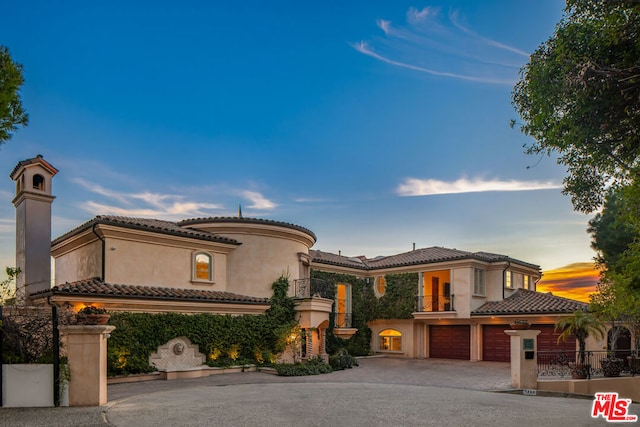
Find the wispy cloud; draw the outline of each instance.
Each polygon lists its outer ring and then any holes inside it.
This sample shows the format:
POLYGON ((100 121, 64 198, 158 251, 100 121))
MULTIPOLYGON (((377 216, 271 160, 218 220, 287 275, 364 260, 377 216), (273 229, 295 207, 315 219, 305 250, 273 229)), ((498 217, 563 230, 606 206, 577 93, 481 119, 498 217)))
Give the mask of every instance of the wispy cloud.
POLYGON ((391 21, 381 18, 376 21, 376 25, 384 32, 384 37, 373 36, 373 41, 361 41, 350 45, 359 52, 388 64, 435 76, 481 83, 505 85, 513 85, 517 80, 517 73, 523 62, 523 58, 529 58, 527 53, 515 47, 482 35, 462 24, 457 11, 452 11, 444 15, 439 8, 427 7, 420 9, 410 7, 406 14, 406 22, 398 25, 393 25, 391 21))
POLYGON ((109 189, 82 179, 74 179, 73 181, 92 193, 102 196, 108 200, 99 202, 92 200, 82 202, 78 205, 84 210, 94 214, 103 214, 129 216, 141 216, 168 219, 181 219, 186 217, 205 216, 210 215, 215 211, 224 208, 219 204, 189 200, 185 195, 155 193, 151 192, 131 193, 109 189))
POLYGON ((267 199, 261 194, 255 191, 246 190, 241 192, 241 195, 251 203, 248 207, 254 209, 258 209, 271 210, 277 207, 277 204, 267 199))
POLYGON ((15 220, 9 219, 0 219, 0 233, 15 233, 16 229, 15 220))
MULTIPOLYGON (((102 197, 102 201, 90 200, 80 203, 82 209, 96 215, 113 215, 150 217, 171 220, 205 216, 220 215, 225 208, 221 203, 200 202, 182 194, 156 193, 150 191, 138 192, 125 192, 110 189, 83 179, 77 178, 72 181, 92 193, 102 197)), ((249 201, 248 207, 252 209, 270 210, 279 206, 257 191, 228 189, 225 191, 221 191, 218 197, 238 196, 249 201)))
POLYGON ((522 191, 541 190, 561 188, 562 185, 551 182, 525 181, 520 181, 512 180, 508 181, 498 180, 471 179, 461 178, 455 181, 449 182, 433 179, 406 178, 404 182, 397 187, 396 193, 401 196, 424 196, 446 194, 453 194, 479 192, 489 192, 522 191))

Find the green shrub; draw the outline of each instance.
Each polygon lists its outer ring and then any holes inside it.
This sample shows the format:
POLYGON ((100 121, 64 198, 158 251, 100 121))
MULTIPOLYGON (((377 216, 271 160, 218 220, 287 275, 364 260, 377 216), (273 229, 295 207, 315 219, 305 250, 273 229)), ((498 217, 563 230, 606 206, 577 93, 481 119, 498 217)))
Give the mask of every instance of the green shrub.
POLYGON ((329 364, 333 370, 340 370, 349 369, 355 366, 359 366, 356 358, 350 355, 348 351, 344 348, 339 350, 333 355, 329 356, 329 364))
POLYGON ((326 364, 320 357, 316 357, 305 362, 290 364, 284 363, 273 365, 278 375, 283 376, 299 376, 316 375, 330 373, 333 371, 330 365, 326 364))

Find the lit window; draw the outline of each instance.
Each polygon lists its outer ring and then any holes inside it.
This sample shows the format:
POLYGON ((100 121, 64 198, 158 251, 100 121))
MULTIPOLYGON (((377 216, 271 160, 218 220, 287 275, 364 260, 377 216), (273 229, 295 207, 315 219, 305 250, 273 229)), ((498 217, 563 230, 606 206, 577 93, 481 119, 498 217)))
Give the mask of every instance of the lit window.
POLYGON ((374 286, 375 293, 377 297, 381 297, 385 295, 386 289, 386 282, 385 278, 381 276, 376 278, 375 287, 374 286))
POLYGON ((525 275, 523 278, 524 282, 524 289, 530 290, 530 276, 525 275))
POLYGON ((335 313, 335 327, 340 328, 352 328, 351 315, 351 285, 339 283, 336 290, 335 313))
POLYGON ((510 271, 506 271, 505 274, 505 287, 509 289, 512 289, 513 287, 513 272, 510 271))
POLYGON ((484 296, 485 294, 485 270, 478 269, 474 269, 474 294, 477 295, 484 296))
POLYGON ((402 335, 399 331, 391 329, 385 329, 379 333, 379 351, 402 351, 402 335))
POLYGON ((194 255, 194 281, 212 281, 212 256, 209 254, 200 252, 194 255))

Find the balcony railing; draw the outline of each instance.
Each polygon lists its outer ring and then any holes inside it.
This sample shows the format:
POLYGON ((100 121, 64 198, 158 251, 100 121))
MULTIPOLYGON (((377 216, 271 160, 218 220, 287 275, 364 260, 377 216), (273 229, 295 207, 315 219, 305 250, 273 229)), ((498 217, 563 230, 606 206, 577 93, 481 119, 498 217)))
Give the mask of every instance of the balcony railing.
POLYGON ((323 298, 332 299, 334 298, 335 290, 335 285, 321 279, 311 278, 307 278, 303 279, 298 279, 294 281, 295 287, 295 298, 309 298, 313 296, 319 296, 323 298))
POLYGON ((352 328, 353 326, 352 317, 352 313, 346 313, 334 312, 330 314, 334 324, 334 328, 352 328))
POLYGON ((416 297, 416 312, 448 312, 455 311, 454 304, 454 295, 425 295, 416 297))

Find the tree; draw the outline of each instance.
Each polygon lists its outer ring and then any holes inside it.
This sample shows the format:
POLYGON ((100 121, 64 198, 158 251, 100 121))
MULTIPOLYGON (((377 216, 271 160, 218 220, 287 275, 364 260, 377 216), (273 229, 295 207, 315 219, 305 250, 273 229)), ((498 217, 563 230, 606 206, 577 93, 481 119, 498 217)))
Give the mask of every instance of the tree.
POLYGON ((619 263, 620 259, 635 239, 637 233, 629 219, 628 215, 628 211, 624 197, 625 191, 622 189, 612 189, 607 194, 605 200, 603 210, 595 215, 589 222, 589 228, 586 230, 591 234, 592 238, 591 246, 597 253, 596 261, 599 266, 605 270, 615 268, 619 263))
POLYGON ((11 139, 12 135, 19 127, 28 125, 28 115, 23 108, 19 91, 24 82, 22 71, 22 65, 13 61, 6 47, 0 45, 0 146, 11 139))
POLYGON ((603 338, 605 326, 594 316, 590 313, 582 311, 576 311, 572 316, 558 320, 555 325, 555 329, 561 331, 561 333, 558 338, 558 342, 565 341, 574 335, 577 340, 579 345, 578 362, 575 368, 578 372, 582 373, 586 367, 586 340, 589 336, 593 336, 597 338, 603 338))
POLYGON ((566 166, 568 174, 564 180, 564 194, 569 194, 576 210, 588 213, 600 207, 604 201, 607 188, 613 183, 628 185, 637 180, 640 169, 640 14, 640 0, 567 0, 564 16, 558 24, 554 34, 531 55, 529 63, 521 69, 521 76, 512 93, 512 103, 523 120, 521 132, 534 138, 533 144, 524 148, 527 154, 547 155, 558 154, 558 163, 566 166))

